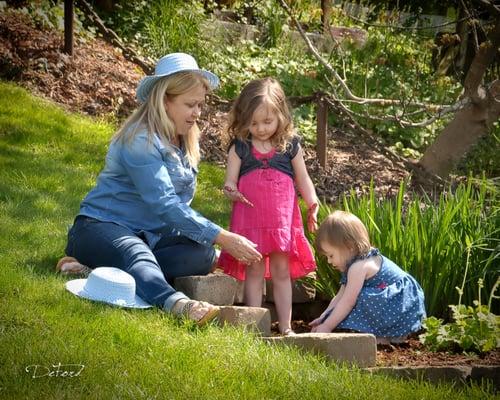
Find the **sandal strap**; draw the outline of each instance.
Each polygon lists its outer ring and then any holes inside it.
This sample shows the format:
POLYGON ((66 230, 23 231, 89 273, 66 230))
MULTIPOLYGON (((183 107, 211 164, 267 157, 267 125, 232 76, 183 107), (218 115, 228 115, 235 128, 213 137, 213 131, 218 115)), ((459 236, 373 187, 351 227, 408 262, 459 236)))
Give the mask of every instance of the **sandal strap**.
POLYGON ((190 319, 196 322, 200 326, 204 325, 211 320, 216 317, 219 312, 220 308, 209 304, 202 301, 192 300, 190 299, 185 302, 180 310, 176 314, 185 318, 190 319), (197 319, 191 318, 191 314, 192 310, 196 305, 203 307, 210 308, 204 314, 197 319))
POLYGON ((189 317, 192 309, 195 305, 198 302, 194 300, 187 300, 180 311, 180 315, 187 317, 189 317))

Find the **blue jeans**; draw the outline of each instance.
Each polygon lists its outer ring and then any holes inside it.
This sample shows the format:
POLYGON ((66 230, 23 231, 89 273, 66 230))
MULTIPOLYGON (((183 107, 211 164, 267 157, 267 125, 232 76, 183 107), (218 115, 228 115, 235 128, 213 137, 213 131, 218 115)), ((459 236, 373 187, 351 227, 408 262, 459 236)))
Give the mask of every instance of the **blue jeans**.
POLYGON ((66 249, 66 254, 75 258, 80 262, 92 268, 103 266, 117 267, 129 273, 135 278, 137 295, 151 304, 170 310, 178 300, 188 297, 184 294, 174 289, 169 282, 178 277, 193 275, 205 275, 210 271, 215 259, 215 249, 211 246, 207 247, 182 236, 163 236, 152 250, 145 241, 145 238, 120 225, 114 223, 104 222, 84 216, 78 216, 73 226, 68 233, 68 241, 66 249))

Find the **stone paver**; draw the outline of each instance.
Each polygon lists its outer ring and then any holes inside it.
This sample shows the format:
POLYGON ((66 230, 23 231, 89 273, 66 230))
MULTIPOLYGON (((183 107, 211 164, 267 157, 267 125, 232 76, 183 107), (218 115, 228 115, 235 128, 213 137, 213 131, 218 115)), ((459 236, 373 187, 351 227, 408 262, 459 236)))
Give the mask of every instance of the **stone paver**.
POLYGON ((228 324, 235 326, 242 326, 246 329, 262 334, 263 336, 267 336, 271 334, 271 316, 268 310, 264 308, 256 307, 226 306, 222 306, 218 318, 218 320, 221 325, 228 324))
POLYGON ((376 339, 374 335, 369 334, 347 333, 305 333, 293 336, 277 337, 267 337, 262 339, 270 343, 290 345, 296 346, 306 351, 327 356, 330 360, 338 362, 345 362, 358 365, 360 367, 367 367, 374 366, 376 362, 376 339))
POLYGON ((237 290, 237 281, 232 277, 222 274, 211 274, 204 276, 191 276, 176 278, 174 282, 174 287, 179 291, 183 292, 189 297, 196 300, 205 301, 217 305, 230 305, 234 304, 235 295, 237 290))
POLYGON ((493 385, 493 386, 497 392, 500 392, 500 365, 486 365, 484 366, 473 366, 472 369, 470 379, 476 383, 480 384, 482 380, 489 380, 493 385))
POLYGON ((462 384, 466 382, 470 376, 472 368, 469 366, 466 365, 462 366, 408 366, 378 367, 369 369, 370 372, 375 373, 380 373, 395 377, 411 379, 423 379, 432 383, 435 384, 451 381, 462 384))
POLYGON ((447 382, 457 385, 463 385, 467 383, 473 382, 480 385, 482 381, 487 380, 497 392, 500 390, 500 366, 493 365, 481 366, 457 365, 455 366, 395 366, 367 368, 366 370, 372 373, 383 374, 390 376, 407 379, 422 379, 435 384, 447 382))

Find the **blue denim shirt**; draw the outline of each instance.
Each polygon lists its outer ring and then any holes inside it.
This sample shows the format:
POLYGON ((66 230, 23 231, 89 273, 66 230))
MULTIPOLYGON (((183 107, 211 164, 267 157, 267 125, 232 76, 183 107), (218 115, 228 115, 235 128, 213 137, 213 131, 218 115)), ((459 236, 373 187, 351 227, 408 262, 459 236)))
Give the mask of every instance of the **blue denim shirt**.
POLYGON ((163 235, 177 236, 182 235, 207 246, 212 244, 221 228, 193 210, 190 206, 195 190, 197 170, 191 167, 183 150, 173 146, 166 148, 156 135, 153 141, 148 140, 147 133, 143 131, 138 133, 131 142, 113 141, 109 147, 104 168, 98 177, 96 186, 90 191, 81 204, 79 215, 88 216, 106 222, 113 222, 131 229, 134 233, 143 235, 152 249, 163 235))

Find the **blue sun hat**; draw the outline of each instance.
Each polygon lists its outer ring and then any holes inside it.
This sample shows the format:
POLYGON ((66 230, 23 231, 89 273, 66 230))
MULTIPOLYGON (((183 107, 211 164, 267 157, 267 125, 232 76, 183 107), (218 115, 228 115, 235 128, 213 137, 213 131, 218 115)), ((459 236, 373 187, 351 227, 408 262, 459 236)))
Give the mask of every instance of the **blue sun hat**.
POLYGON ((155 83, 162 78, 172 75, 179 72, 197 72, 204 76, 209 82, 211 89, 216 89, 219 85, 219 78, 211 72, 206 70, 200 69, 196 61, 191 55, 184 53, 172 53, 163 57, 157 62, 154 75, 147 76, 141 79, 138 85, 136 93, 137 100, 141 103, 145 103, 155 83))
POLYGON ((136 295, 136 286, 135 279, 128 273, 120 269, 112 267, 101 267, 93 269, 87 279, 77 279, 66 282, 66 289, 76 295, 83 298, 95 301, 103 302, 117 306, 131 308, 148 308, 152 306, 136 295))

